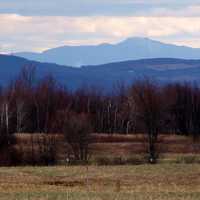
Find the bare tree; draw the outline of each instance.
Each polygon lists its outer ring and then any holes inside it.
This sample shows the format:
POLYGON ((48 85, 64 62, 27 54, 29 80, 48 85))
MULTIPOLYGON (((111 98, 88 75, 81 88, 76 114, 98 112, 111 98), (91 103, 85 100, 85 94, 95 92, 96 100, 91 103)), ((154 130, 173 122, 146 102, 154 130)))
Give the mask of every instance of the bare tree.
POLYGON ((131 90, 132 101, 133 106, 135 109, 135 114, 144 124, 146 131, 148 135, 149 153, 149 162, 151 163, 155 163, 157 158, 156 153, 155 143, 156 143, 159 131, 159 129, 161 121, 161 112, 162 108, 161 99, 161 94, 159 89, 156 85, 156 84, 149 80, 147 80, 143 81, 137 82, 131 90))
POLYGON ((87 115, 85 114, 73 114, 71 113, 66 119, 63 130, 66 140, 71 147, 72 151, 73 151, 74 157, 76 160, 85 161, 87 161, 89 157, 89 145, 91 141, 91 127, 90 122, 87 115))

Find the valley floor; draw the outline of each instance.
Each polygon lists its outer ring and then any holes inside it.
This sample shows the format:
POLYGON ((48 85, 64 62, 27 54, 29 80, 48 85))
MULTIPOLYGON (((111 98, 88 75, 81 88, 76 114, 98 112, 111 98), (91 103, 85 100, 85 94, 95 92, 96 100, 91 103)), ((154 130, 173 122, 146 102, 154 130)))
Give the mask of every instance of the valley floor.
POLYGON ((199 164, 163 164, 149 165, 142 165, 106 166, 66 166, 44 167, 4 167, 0 168, 0 200, 4 199, 7 200, 56 200, 86 200, 90 199, 95 200, 163 200, 200 200, 200 169, 199 164))

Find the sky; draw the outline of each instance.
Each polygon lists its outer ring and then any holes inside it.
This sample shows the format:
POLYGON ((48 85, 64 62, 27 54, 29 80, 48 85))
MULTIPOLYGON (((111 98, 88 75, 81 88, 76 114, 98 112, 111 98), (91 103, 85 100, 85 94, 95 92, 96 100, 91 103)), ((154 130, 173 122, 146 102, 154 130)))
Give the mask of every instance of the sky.
POLYGON ((0 53, 11 53, 23 51, 28 51, 41 52, 47 49, 65 45, 91 45, 103 43, 116 43, 130 37, 146 37, 168 43, 190 46, 196 48, 200 48, 200 0, 0 0, 0 53))

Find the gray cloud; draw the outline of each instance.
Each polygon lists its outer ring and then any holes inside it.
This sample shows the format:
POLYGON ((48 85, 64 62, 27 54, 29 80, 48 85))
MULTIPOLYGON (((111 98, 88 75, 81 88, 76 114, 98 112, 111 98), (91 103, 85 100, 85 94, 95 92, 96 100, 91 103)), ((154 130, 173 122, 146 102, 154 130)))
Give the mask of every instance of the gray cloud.
POLYGON ((96 44, 104 42, 117 42, 128 37, 137 36, 148 37, 170 43, 189 45, 195 47, 200 47, 200 0, 110 0, 0 0, 0 52, 31 51, 40 51, 57 46, 66 45, 96 44))
MULTIPOLYGON (((49 15, 57 16, 55 15, 70 16, 79 16, 112 15, 117 15, 152 16, 165 15, 165 11, 168 15, 169 12, 172 15, 176 15, 177 12, 181 14, 181 11, 186 9, 186 7, 195 6, 200 5, 200 0, 193 0, 192 3, 188 0, 167 0, 169 1, 163 0, 72 0, 42 0, 38 1, 34 0, 5 0, 4 2, 0 1, 0 13, 16 13, 22 15, 35 15, 33 16, 40 15, 46 16, 49 15)), ((187 16, 187 11, 183 13, 187 16)))
POLYGON ((0 25, 1 29, 0 36, 0 41, 1 51, 5 52, 28 51, 40 51, 58 46, 67 45, 96 44, 107 42, 117 42, 129 37, 137 36, 146 37, 172 43, 189 45, 195 47, 200 46, 200 23, 200 17, 194 17, 191 21, 191 17, 156 17, 114 16, 104 16, 82 17, 54 16, 22 16, 14 14, 0 14, 0 25))

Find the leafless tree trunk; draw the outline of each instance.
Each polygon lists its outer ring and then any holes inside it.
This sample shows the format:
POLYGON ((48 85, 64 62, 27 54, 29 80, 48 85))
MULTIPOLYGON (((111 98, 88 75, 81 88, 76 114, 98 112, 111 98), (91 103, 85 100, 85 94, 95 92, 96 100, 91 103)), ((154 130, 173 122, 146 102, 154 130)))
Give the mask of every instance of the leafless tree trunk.
POLYGON ((131 94, 133 98, 132 100, 133 102, 133 106, 135 106, 135 114, 144 123, 148 137, 149 149, 149 162, 152 163, 156 162, 156 157, 157 159, 156 153, 155 144, 157 140, 157 136, 158 136, 161 119, 162 104, 161 99, 161 95, 160 91, 153 82, 147 80, 143 82, 139 82, 135 84, 131 91, 131 94))

